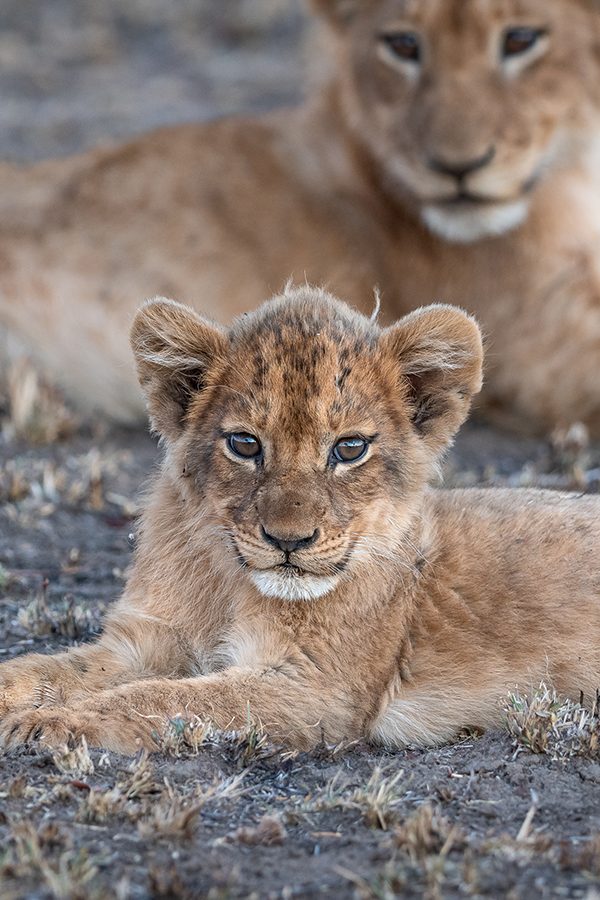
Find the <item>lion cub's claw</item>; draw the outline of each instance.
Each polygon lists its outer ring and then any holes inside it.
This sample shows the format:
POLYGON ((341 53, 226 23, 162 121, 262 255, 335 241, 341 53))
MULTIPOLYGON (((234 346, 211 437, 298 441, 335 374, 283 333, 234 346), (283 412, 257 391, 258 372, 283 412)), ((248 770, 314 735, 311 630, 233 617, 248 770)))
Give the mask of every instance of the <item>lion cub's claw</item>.
POLYGON ((77 714, 61 708, 42 708, 44 709, 23 710, 11 713, 0 722, 0 745, 5 749, 10 749, 34 743, 41 743, 51 747, 55 747, 66 744, 71 739, 78 739, 85 735, 88 740, 93 741, 94 731, 89 722, 77 714))

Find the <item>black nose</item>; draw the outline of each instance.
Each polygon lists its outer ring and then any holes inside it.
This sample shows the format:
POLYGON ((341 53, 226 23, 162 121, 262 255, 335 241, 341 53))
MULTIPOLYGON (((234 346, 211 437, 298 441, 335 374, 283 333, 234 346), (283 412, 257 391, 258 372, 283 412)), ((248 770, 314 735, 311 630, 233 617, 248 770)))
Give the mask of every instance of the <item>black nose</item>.
POLYGON ((262 526, 262 535, 266 541, 286 553, 289 553, 297 550, 306 548, 315 543, 319 535, 319 529, 315 529, 311 535, 302 537, 283 538, 270 534, 262 526))
POLYGON ((458 162, 451 162, 439 157, 434 157, 429 159, 429 165, 431 169, 442 174, 461 180, 470 174, 488 165, 494 158, 496 150, 492 145, 484 155, 474 159, 458 162))

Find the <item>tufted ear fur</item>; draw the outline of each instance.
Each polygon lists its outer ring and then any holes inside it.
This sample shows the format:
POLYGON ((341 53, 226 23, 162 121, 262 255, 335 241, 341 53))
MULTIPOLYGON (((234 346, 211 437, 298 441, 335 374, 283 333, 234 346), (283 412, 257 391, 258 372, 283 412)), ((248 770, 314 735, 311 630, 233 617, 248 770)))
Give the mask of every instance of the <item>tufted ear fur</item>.
POLYGON ((432 305, 415 311, 384 331, 381 339, 383 345, 399 367, 409 405, 413 426, 422 439, 435 454, 450 444, 456 432, 467 416, 473 396, 481 389, 483 354, 481 330, 473 318, 458 308, 448 305, 432 305))
POLYGON ((174 440, 181 432, 191 399, 207 385, 210 375, 226 352, 227 338, 224 330, 203 318, 188 307, 170 300, 159 298, 148 302, 138 310, 132 325, 130 339, 136 363, 139 382, 145 395, 152 428, 168 440, 174 440))

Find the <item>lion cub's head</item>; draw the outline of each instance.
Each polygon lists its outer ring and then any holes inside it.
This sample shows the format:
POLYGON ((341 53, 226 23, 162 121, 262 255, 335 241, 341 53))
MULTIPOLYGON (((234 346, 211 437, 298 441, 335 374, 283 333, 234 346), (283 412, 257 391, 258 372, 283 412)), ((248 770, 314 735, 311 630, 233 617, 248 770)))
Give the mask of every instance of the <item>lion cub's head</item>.
POLYGON ((422 218, 432 230, 447 240, 466 242, 505 232, 521 224, 527 215, 531 195, 540 179, 551 177, 556 168, 577 160, 592 131, 598 132, 600 101, 600 7, 595 0, 312 0, 333 27, 337 52, 337 75, 345 118, 357 139, 377 159, 389 190, 400 188, 415 200, 422 218))
POLYGON ((289 600, 310 600, 328 593, 364 566, 378 572, 396 558, 434 463, 466 416, 472 395, 480 389, 482 356, 480 331, 472 318, 454 307, 439 305, 418 310, 386 330, 320 290, 305 288, 290 291, 237 320, 229 331, 210 323, 188 308, 167 300, 152 300, 139 311, 132 327, 132 344, 152 423, 167 444, 166 467, 182 493, 181 516, 209 536, 229 565, 246 575, 264 595, 289 600))

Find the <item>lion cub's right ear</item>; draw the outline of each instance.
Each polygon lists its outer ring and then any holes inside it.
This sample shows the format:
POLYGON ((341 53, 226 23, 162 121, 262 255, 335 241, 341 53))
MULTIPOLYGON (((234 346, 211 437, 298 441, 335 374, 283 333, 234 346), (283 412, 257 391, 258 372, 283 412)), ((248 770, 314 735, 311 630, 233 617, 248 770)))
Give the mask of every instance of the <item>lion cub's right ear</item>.
POLYGON ((225 356, 227 345, 226 333, 222 328, 204 319, 190 308, 170 300, 159 298, 148 302, 137 312, 132 325, 130 339, 136 363, 139 382, 145 395, 152 428, 167 439, 175 439, 181 432, 191 399, 208 384, 209 374, 225 356))
POLYGON ((391 355, 401 374, 413 426, 425 444, 437 455, 450 444, 456 432, 466 417, 473 397, 482 387, 483 348, 481 331, 475 319, 457 307, 443 304, 437 304, 415 310, 384 331, 381 340, 383 349, 391 355))

